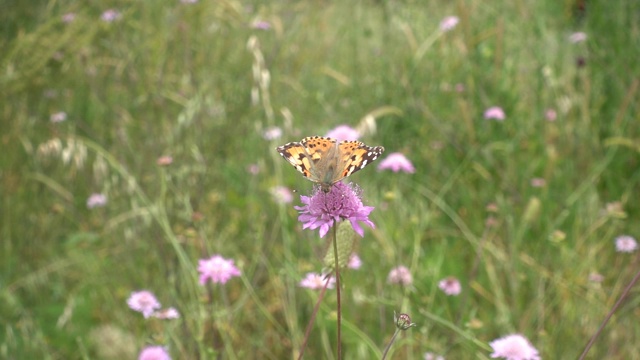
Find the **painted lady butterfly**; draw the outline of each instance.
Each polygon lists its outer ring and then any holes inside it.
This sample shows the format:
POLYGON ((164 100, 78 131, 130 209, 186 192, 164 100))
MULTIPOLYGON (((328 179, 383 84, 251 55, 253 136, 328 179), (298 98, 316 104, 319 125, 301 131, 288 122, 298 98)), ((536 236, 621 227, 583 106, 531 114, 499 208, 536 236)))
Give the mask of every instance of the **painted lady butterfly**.
POLYGON ((328 192, 332 185, 366 166, 375 160, 385 151, 382 146, 370 147, 359 141, 349 141, 345 140, 339 142, 335 139, 317 136, 303 138, 300 142, 291 142, 275 149, 301 173, 308 179, 321 185, 323 191, 328 192))

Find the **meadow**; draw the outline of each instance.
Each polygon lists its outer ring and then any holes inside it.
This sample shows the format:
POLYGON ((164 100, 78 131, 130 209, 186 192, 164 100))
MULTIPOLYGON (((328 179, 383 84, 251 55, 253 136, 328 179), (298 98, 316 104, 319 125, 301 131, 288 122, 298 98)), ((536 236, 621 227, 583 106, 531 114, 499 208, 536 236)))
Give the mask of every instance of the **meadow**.
POLYGON ((332 260, 335 222, 324 237, 298 219, 303 200, 319 190, 275 151, 279 146, 347 126, 366 145, 386 148, 377 160, 344 180, 373 211, 359 221, 364 236, 350 234, 358 260, 340 269, 342 359, 380 359, 396 330, 395 314, 407 314, 415 325, 398 333, 385 359, 488 359, 501 354, 494 340, 520 333, 543 359, 577 359, 611 311, 612 315, 589 349, 586 359, 638 359, 640 300, 635 284, 640 267, 636 240, 640 235, 640 1, 377 0, 341 1, 140 0, 98 1, 53 0, 30 3, 11 1, 0 4, 0 122, 0 325, 0 359, 136 359, 149 346, 159 346, 144 359, 297 359, 304 347, 304 359, 336 359, 338 323, 336 291, 307 275, 326 273, 325 252, 332 260), (390 155, 401 162, 389 169, 390 155))

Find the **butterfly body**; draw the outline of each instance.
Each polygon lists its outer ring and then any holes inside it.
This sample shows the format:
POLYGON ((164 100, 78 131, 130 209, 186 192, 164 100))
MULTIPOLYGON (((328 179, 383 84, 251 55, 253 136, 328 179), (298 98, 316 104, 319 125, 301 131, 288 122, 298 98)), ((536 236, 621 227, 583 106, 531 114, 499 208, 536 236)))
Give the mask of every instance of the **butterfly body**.
POLYGON ((385 151, 382 146, 370 147, 359 141, 339 140, 318 136, 304 138, 299 142, 288 143, 276 149, 284 158, 309 180, 319 184, 325 192, 329 191, 332 185, 364 167, 375 160, 385 151))

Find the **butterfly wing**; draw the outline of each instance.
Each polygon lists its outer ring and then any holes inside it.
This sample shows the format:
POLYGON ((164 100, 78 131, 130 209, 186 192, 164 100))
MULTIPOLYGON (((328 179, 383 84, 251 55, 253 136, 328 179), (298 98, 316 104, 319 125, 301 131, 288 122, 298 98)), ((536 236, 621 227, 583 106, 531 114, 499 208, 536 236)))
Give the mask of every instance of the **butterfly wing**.
POLYGON ((359 141, 342 141, 339 145, 341 160, 340 173, 341 177, 336 181, 349 176, 355 172, 359 171, 378 158, 385 150, 382 146, 370 147, 359 141))

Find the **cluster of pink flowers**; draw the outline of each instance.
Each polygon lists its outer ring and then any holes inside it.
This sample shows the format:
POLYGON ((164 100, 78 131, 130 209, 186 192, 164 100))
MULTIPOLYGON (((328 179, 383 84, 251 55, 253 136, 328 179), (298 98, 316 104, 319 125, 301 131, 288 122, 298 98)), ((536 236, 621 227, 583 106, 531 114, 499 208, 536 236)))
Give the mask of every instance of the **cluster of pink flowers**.
POLYGON ((180 317, 179 311, 172 307, 162 310, 160 303, 152 292, 145 290, 133 292, 128 299, 127 303, 130 308, 143 314, 144 318, 155 317, 161 319, 175 319, 180 317))

